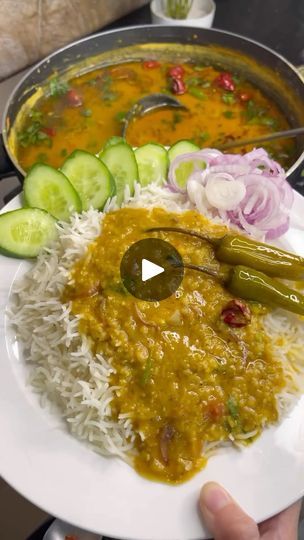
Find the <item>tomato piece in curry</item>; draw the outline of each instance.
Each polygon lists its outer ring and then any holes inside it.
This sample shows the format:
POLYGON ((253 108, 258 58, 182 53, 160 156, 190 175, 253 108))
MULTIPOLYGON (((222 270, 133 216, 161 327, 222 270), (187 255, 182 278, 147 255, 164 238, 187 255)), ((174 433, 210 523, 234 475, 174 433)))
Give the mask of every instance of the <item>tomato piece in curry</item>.
MULTIPOLYGON (((214 278, 186 269, 182 284, 173 296, 159 302, 147 302, 136 299, 125 290, 120 280, 120 264, 122 256, 132 243, 152 235, 145 232, 147 228, 157 226, 178 226, 196 230, 206 235, 220 237, 227 232, 226 227, 212 223, 194 211, 172 213, 159 208, 150 209, 124 208, 108 214, 103 218, 101 235, 88 247, 86 254, 72 268, 71 283, 64 292, 64 301, 72 300, 72 313, 81 316, 79 330, 90 338, 93 352, 101 352, 114 368, 110 383, 117 388, 115 397, 111 403, 113 417, 117 419, 119 415, 129 415, 135 435, 134 467, 139 473, 150 478, 172 483, 185 481, 205 464, 208 445, 214 442, 232 441, 251 442, 266 425, 278 420, 277 395, 285 385, 281 362, 273 354, 270 342, 263 329, 263 318, 267 309, 258 304, 250 303, 251 322, 242 328, 233 328, 222 321, 221 312, 233 297, 214 278)), ((212 265, 219 270, 212 246, 196 238, 164 232, 157 235, 173 244, 187 263, 212 265)))

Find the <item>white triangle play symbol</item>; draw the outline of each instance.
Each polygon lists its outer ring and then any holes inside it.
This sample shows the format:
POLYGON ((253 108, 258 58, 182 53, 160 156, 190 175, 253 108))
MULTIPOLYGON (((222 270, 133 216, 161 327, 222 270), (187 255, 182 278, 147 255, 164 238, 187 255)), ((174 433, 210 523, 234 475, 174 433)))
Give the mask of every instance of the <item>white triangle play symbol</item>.
POLYGON ((146 259, 142 259, 142 281, 146 281, 164 272, 164 268, 146 259))

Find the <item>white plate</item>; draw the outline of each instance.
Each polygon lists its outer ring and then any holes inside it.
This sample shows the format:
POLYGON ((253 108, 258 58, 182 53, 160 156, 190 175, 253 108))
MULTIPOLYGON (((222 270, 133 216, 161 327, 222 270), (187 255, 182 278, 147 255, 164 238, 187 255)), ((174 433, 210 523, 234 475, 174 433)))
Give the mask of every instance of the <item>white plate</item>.
MULTIPOLYGON (((262 521, 281 510, 302 496, 304 492, 304 395, 291 413, 279 426, 266 430, 256 442, 242 451, 231 449, 223 451, 209 460, 207 467, 186 483, 175 487, 145 480, 119 459, 100 457, 70 435, 59 420, 41 408, 30 387, 26 386, 23 362, 18 355, 18 347, 4 313, 9 297, 10 288, 17 273, 22 274, 29 264, 0 256, 0 472, 6 481, 25 497, 49 513, 85 529, 115 537, 137 540, 186 540, 209 537, 199 518, 197 504, 199 489, 206 481, 213 480, 222 483, 256 521, 262 521)), ((284 247, 304 254, 303 233, 290 229, 283 242, 284 247)), ((304 198, 296 194, 292 214, 301 221, 304 213, 304 198)), ((17 198, 4 209, 13 209, 21 204, 17 198)))

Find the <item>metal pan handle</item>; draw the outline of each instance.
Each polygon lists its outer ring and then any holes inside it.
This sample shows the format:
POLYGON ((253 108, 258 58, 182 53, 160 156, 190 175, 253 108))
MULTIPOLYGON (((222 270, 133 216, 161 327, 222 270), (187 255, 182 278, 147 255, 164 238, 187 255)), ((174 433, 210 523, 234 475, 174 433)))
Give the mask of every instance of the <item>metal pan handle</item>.
POLYGON ((13 164, 9 158, 6 151, 4 143, 2 134, 0 134, 0 181, 5 178, 8 177, 16 175, 16 170, 13 164))

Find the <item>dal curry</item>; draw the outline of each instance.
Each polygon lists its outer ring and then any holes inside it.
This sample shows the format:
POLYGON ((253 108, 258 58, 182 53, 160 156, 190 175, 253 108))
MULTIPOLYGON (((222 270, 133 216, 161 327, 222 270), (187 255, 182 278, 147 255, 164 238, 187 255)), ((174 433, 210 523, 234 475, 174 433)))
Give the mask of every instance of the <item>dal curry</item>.
MULTIPOLYGON (((75 148, 87 150, 93 153, 98 153, 109 136, 120 135, 125 114, 139 98, 156 91, 175 95, 189 111, 159 110, 139 118, 130 125, 127 132, 127 140, 134 147, 153 141, 169 146, 180 139, 191 139, 199 146, 217 147, 226 142, 236 139, 253 138, 279 130, 288 129, 289 125, 283 113, 276 104, 256 87, 235 73, 221 71, 209 65, 185 64, 175 66, 168 63, 147 60, 143 62, 131 62, 105 67, 79 76, 67 82, 55 76, 51 79, 44 95, 33 108, 28 109, 18 130, 16 152, 18 160, 26 172, 37 160, 58 167, 75 148)), ((289 139, 272 142, 264 148, 286 168, 292 164, 295 153, 295 142, 289 139)), ((248 146, 243 148, 237 148, 234 152, 245 152, 253 147, 248 146)))
MULTIPOLYGON (((116 371, 111 376, 111 384, 116 390, 111 405, 113 417, 117 419, 122 415, 130 417, 135 435, 135 469, 145 476, 172 483, 184 481, 205 464, 209 443, 225 441, 252 441, 262 430, 264 426, 278 419, 277 396, 285 384, 281 362, 272 352, 270 341, 263 330, 263 317, 267 309, 258 304, 251 303, 251 323, 241 328, 233 328, 222 321, 221 312, 233 297, 212 278, 186 269, 182 285, 174 295, 160 303, 139 301, 127 293, 120 281, 120 261, 127 248, 135 241, 152 236, 143 231, 152 226, 178 226, 196 230, 208 236, 220 237, 228 230, 222 225, 216 225, 194 211, 177 214, 160 209, 144 209, 124 208, 106 215, 103 221, 102 232, 88 248, 87 253, 73 266, 70 284, 65 288, 64 301, 72 300, 72 313, 81 316, 79 330, 90 338, 93 354, 102 354, 116 371)), ((213 248, 197 239, 167 232, 159 235, 174 245, 186 263, 219 265, 214 256, 213 248)))

